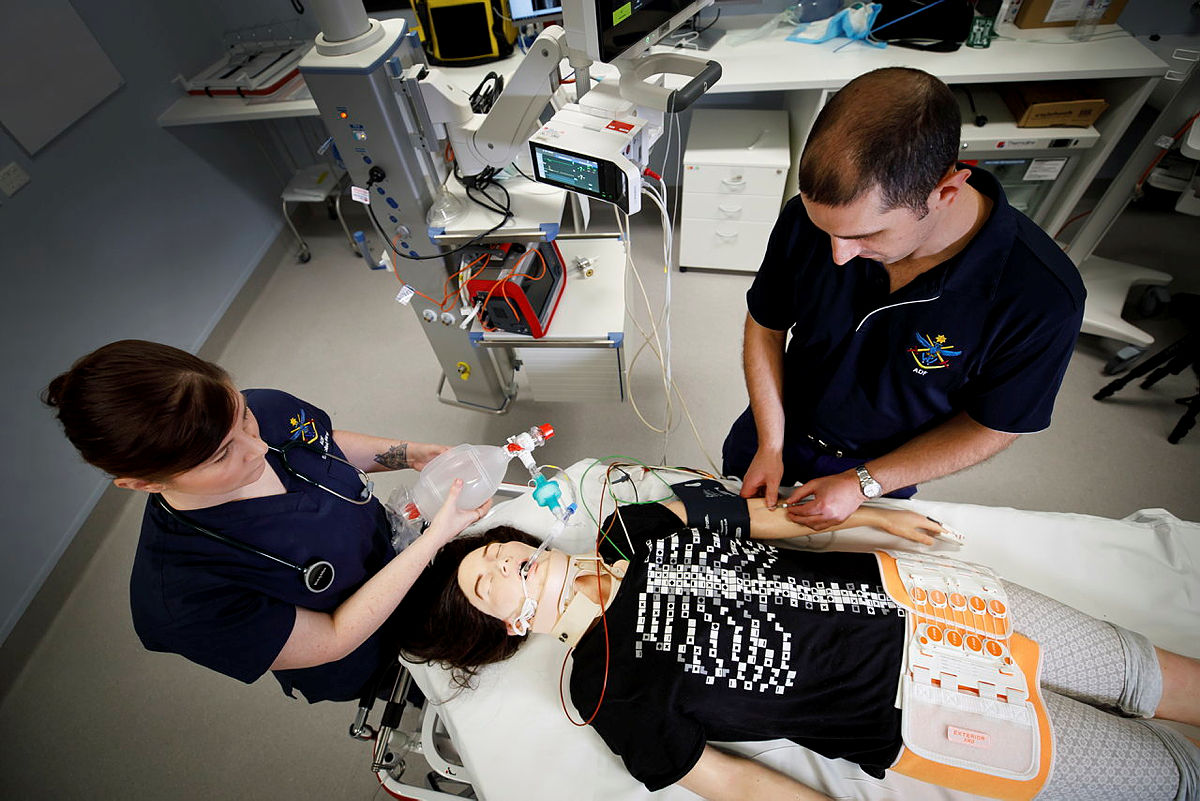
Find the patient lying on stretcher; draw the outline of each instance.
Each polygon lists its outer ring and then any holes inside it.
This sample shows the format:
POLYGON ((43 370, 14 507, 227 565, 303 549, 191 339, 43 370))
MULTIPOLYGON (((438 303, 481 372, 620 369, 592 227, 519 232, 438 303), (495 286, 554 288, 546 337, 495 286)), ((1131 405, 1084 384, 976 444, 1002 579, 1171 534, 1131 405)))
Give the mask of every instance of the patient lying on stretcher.
MULTIPOLYGON (((726 493, 714 482, 687 482, 674 488, 684 502, 625 507, 604 522, 598 557, 576 557, 551 549, 531 564, 538 540, 508 527, 449 542, 407 596, 405 650, 413 659, 443 662, 468 679, 477 668, 513 655, 527 632, 549 633, 573 648, 569 691, 576 710, 651 791, 677 783, 707 798, 820 798, 824 796, 758 763, 722 752, 707 742, 788 739, 827 757, 848 759, 876 778, 889 769, 954 788, 1002 798, 1195 798, 1200 791, 1200 749, 1173 730, 1145 718, 1161 717, 1200 725, 1200 662, 1155 648, 1140 635, 1095 619, 974 566, 932 555, 793 551, 754 541, 808 535, 780 511, 726 493)), ((941 526, 913 512, 862 508, 844 527, 869 525, 906 539, 928 544, 941 526)))

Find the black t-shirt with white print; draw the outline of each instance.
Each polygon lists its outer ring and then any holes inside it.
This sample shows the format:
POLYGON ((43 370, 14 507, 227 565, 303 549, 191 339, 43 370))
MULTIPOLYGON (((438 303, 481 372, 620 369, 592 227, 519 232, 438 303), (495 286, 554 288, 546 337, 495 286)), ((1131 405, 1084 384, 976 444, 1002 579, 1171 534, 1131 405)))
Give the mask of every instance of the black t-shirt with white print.
MULTIPOLYGON (((676 783, 695 766, 707 741, 750 741, 787 738, 826 757, 850 759, 876 778, 894 761, 900 747, 900 712, 894 705, 903 646, 904 615, 883 591, 876 558, 870 554, 786 550, 758 542, 687 527, 667 508, 656 504, 622 509, 628 542, 620 525, 609 528, 631 565, 607 614, 609 669, 604 697, 592 725, 634 776, 653 791, 676 783)), ((570 689, 575 708, 587 719, 599 702, 605 667, 605 633, 599 624, 582 638, 574 653, 570 689)), ((624 558, 606 542, 600 551, 609 562, 624 558)))

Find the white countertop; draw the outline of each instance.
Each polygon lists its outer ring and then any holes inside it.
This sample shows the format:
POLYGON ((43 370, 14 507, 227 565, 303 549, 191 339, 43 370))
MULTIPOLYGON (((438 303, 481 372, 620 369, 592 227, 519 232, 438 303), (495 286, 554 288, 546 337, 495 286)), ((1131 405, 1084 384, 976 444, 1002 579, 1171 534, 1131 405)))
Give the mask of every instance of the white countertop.
MULTIPOLYGON (((313 116, 319 116, 319 110, 307 91, 303 89, 298 92, 289 92, 298 98, 274 101, 260 98, 247 100, 237 97, 209 97, 201 95, 182 95, 157 120, 161 127, 313 116)), ((508 78, 517 68, 523 56, 518 53, 500 62, 470 67, 438 68, 446 70, 469 93, 490 72, 495 71, 508 78)), ((284 87, 279 94, 288 93, 288 87, 284 87)))
MULTIPOLYGON (((877 48, 839 38, 817 45, 785 41, 789 30, 781 27, 769 37, 732 47, 724 37, 710 51, 688 52, 721 63, 723 74, 721 80, 709 90, 710 94, 838 88, 865 71, 888 66, 906 66, 924 69, 950 84, 1048 80, 1067 80, 1162 76, 1168 66, 1135 38, 1115 26, 1100 26, 1092 42, 1073 42, 1068 36, 1070 28, 1019 29, 1005 24, 998 33, 1007 38, 994 40, 988 49, 961 48, 953 53, 931 53, 895 47, 877 48)), ((310 116, 320 114, 311 98, 276 102, 250 102, 237 98, 210 98, 202 96, 182 96, 157 119, 162 127, 197 124, 310 116)), ((467 84, 476 82, 492 70, 511 75, 522 57, 519 53, 504 61, 475 68, 444 68, 467 84)))
MULTIPOLYGON (((500 183, 507 191, 512 217, 494 233, 493 240, 502 237, 508 240, 527 239, 540 240, 557 236, 557 222, 562 219, 567 194, 566 190, 543 183, 534 182, 521 175, 502 179, 500 183), (552 231, 548 233, 542 225, 548 221, 554 222, 552 231)), ((439 243, 453 245, 486 233, 501 221, 500 215, 469 198, 464 187, 456 181, 449 180, 445 187, 449 194, 458 199, 462 205, 462 214, 432 238, 439 243)), ((502 206, 505 200, 501 192, 494 188, 485 193, 474 191, 475 198, 484 194, 494 203, 502 206)))
POLYGON ((838 88, 864 72, 883 67, 904 66, 922 69, 950 84, 1050 80, 1067 80, 1162 76, 1168 66, 1133 37, 1114 25, 1098 27, 1094 41, 1076 42, 1069 39, 1070 28, 1020 29, 1005 25, 999 33, 1007 39, 995 39, 987 49, 963 47, 952 53, 933 53, 896 47, 876 48, 866 44, 839 39, 815 45, 786 41, 789 30, 781 27, 773 36, 732 47, 725 37, 710 50, 696 54, 721 63, 723 76, 709 93, 838 88))

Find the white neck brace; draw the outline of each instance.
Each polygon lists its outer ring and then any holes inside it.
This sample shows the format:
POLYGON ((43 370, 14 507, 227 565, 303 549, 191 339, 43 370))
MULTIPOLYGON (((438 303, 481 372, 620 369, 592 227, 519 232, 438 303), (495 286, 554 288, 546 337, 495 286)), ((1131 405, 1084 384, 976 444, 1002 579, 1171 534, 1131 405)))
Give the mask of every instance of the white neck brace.
POLYGON ((615 569, 596 557, 576 557, 571 558, 564 587, 564 600, 560 601, 559 608, 560 614, 551 633, 555 639, 572 649, 601 612, 601 606, 591 600, 585 593, 576 591, 574 585, 582 570, 581 562, 595 562, 600 571, 609 575, 611 579, 611 588, 608 598, 609 602, 615 596, 624 575, 624 570, 615 569))
POLYGON ((576 593, 568 603, 565 610, 559 617, 551 633, 556 640, 570 648, 574 648, 583 635, 590 627, 600 613, 600 606, 595 603, 583 593, 576 593))

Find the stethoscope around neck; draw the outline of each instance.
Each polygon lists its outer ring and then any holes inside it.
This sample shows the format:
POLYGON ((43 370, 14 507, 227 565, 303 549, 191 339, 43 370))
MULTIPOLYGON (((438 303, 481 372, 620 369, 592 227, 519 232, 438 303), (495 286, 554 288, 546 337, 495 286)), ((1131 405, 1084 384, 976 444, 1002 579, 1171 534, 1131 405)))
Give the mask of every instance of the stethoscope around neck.
MULTIPOLYGON (((366 473, 345 459, 308 445, 300 440, 292 440, 278 447, 267 444, 269 451, 279 454, 282 465, 289 475, 318 488, 338 498, 357 505, 364 505, 372 499, 373 482, 368 479, 366 473), (363 488, 358 498, 348 497, 300 473, 289 463, 288 452, 297 448, 301 448, 349 466, 356 472, 363 483, 363 488)), ((305 586, 310 592, 319 593, 328 589, 334 581, 335 571, 331 562, 321 559, 315 559, 303 566, 201 525, 170 506, 158 493, 156 497, 159 506, 175 520, 201 534, 231 547, 276 563, 299 573, 305 586)))
POLYGON ((266 445, 269 451, 278 454, 285 471, 295 478, 318 488, 342 500, 358 505, 365 505, 372 499, 373 483, 365 472, 346 459, 298 439, 286 441, 282 446, 266 445), (350 467, 358 476, 363 486, 357 498, 353 498, 342 494, 299 472, 290 464, 288 454, 295 449, 306 450, 319 456, 323 459, 330 459, 350 467))

